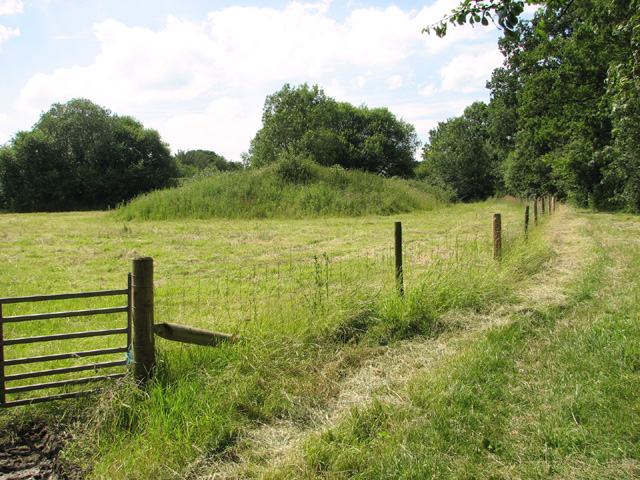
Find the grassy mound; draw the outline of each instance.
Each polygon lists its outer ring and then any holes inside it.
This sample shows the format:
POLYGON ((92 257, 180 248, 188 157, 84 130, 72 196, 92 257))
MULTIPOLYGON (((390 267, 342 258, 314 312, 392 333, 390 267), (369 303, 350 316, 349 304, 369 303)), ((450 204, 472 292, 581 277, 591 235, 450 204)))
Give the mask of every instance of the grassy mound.
POLYGON ((184 218, 301 218, 327 216, 387 215, 420 210, 429 210, 445 200, 444 195, 421 183, 395 179, 387 179, 373 174, 356 171, 347 171, 339 167, 322 167, 312 162, 292 156, 266 168, 231 172, 223 172, 210 176, 193 180, 177 188, 153 192, 137 198, 117 210, 123 220, 141 219, 146 220, 158 220, 184 218))

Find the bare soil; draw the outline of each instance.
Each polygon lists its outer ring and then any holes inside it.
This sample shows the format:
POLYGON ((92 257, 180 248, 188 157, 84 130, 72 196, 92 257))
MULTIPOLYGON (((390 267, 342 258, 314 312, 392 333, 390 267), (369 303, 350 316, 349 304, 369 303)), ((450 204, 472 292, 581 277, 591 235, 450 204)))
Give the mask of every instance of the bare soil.
POLYGON ((25 479, 44 480, 76 480, 84 477, 82 469, 72 465, 60 457, 60 453, 67 442, 64 430, 40 423, 31 423, 12 431, 7 431, 0 435, 0 480, 21 480, 25 479))

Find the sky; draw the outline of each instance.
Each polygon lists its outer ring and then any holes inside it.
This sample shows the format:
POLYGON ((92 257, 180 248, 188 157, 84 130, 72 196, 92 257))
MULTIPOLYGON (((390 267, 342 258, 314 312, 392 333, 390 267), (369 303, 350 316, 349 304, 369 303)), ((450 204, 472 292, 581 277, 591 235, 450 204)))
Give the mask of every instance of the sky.
POLYGON ((329 97, 358 106, 383 107, 414 126, 423 144, 437 123, 462 114, 465 107, 478 100, 488 102, 490 93, 485 87, 493 69, 503 64, 497 43, 500 33, 496 27, 465 26, 450 28, 445 38, 421 33, 423 28, 438 21, 460 2, 456 0, 320 0, 296 1, 274 0, 0 0, 0 145, 7 143, 18 131, 29 130, 53 103, 64 103, 74 98, 86 98, 117 115, 134 117, 147 128, 156 129, 175 154, 178 150, 206 149, 214 151, 230 160, 239 161, 260 127, 265 98, 285 85, 318 84, 329 97))

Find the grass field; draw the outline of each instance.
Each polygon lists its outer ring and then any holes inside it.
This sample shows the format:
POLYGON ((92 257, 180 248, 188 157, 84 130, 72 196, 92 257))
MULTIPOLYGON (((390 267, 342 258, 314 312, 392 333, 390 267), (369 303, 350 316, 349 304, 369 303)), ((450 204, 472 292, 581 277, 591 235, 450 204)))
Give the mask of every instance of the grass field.
MULTIPOLYGON (((239 334, 242 342, 214 349, 158 342, 160 361, 155 381, 143 392, 126 380, 97 398, 0 411, 0 422, 7 432, 34 417, 65 424, 74 439, 64 452, 69 461, 90 465, 87 476, 97 478, 623 478, 638 474, 638 403, 631 394, 638 389, 639 348, 637 318, 640 223, 636 217, 587 214, 562 207, 532 232, 527 242, 522 239, 523 204, 510 200, 441 207, 428 212, 394 216, 292 220, 205 220, 123 221, 109 213, 1 215, 0 222, 4 274, 0 280, 0 297, 125 287, 132 257, 152 255, 156 268, 156 319, 239 334), (403 221, 406 295, 403 300, 396 295, 393 274, 393 221, 403 221), (491 261, 491 213, 502 212, 506 237, 503 263, 491 261)), ((90 329, 118 319, 96 317, 80 326, 90 329)), ((42 334, 31 330, 6 328, 7 336, 42 334)), ((34 306, 17 307, 4 315, 34 312, 34 306)), ((62 320, 62 329, 77 329, 79 322, 62 320)), ((52 309, 68 308, 63 302, 52 309)))

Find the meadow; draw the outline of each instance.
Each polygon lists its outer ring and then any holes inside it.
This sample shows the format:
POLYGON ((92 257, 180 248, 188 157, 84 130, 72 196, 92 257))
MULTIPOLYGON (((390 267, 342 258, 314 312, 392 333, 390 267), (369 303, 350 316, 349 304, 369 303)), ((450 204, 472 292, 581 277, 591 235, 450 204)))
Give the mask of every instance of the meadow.
MULTIPOLYGON (((7 433, 34 419, 63 425, 71 436, 63 455, 70 464, 84 465, 87 478, 432 478, 622 478, 637 471, 638 409, 632 393, 638 386, 637 266, 640 231, 637 217, 590 214, 561 206, 553 216, 546 215, 525 241, 523 233, 524 203, 510 199, 473 204, 437 205, 423 211, 384 216, 298 218, 126 220, 114 212, 1 215, 1 297, 124 288, 132 259, 143 254, 155 258, 156 319, 237 334, 239 342, 215 348, 189 346, 157 340, 159 363, 154 381, 142 391, 129 379, 111 385, 98 397, 0 411, 0 422, 7 433), (405 293, 401 298, 394 287, 393 222, 403 221, 405 293), (491 259, 491 214, 501 212, 505 233, 504 258, 499 264, 491 259)), ((81 324, 90 329, 123 319, 95 317, 81 324)), ((41 306, 24 305, 4 314, 32 313, 41 306)), ((43 333, 32 331, 4 328, 8 337, 43 333)), ((62 329, 77 329, 79 320, 62 320, 62 329)), ((33 326, 49 333, 52 324, 33 326)), ((67 309, 64 301, 50 308, 67 309)))

